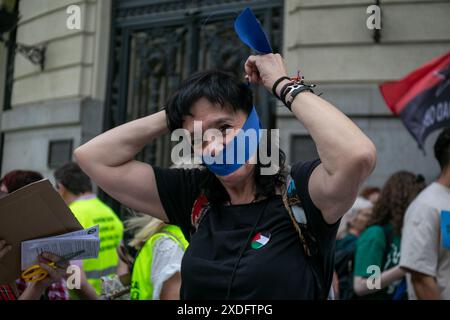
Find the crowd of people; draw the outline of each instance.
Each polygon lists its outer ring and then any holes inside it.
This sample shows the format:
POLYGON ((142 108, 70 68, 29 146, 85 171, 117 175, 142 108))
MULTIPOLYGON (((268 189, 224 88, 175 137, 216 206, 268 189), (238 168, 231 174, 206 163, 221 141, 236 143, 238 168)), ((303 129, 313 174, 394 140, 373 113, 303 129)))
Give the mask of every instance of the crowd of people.
MULTIPOLYGON (((370 187, 363 189, 352 207, 342 218, 336 241, 334 298, 342 300, 367 299, 450 299, 450 252, 441 244, 440 215, 441 210, 450 206, 449 170, 450 166, 450 127, 440 134, 435 146, 435 155, 442 169, 440 177, 427 186, 424 177, 416 173, 401 171, 392 174, 382 188, 370 187), (379 266, 380 286, 367 285, 375 271, 369 266, 379 266)), ((134 235, 127 245, 123 241, 124 227, 117 215, 93 193, 91 181, 76 163, 70 163, 55 171, 54 177, 56 189, 85 229, 100 224, 101 249, 98 258, 81 261, 70 261, 82 268, 81 289, 68 290, 65 281, 67 274, 58 270, 50 270, 50 278, 38 285, 34 283, 28 284, 18 278, 15 284, 2 284, 0 291, 0 299, 46 299, 53 300, 110 298, 102 283, 114 280, 119 283, 119 288, 124 289, 114 299, 143 299, 150 300, 169 299, 176 300, 180 298, 181 279, 180 274, 181 261, 188 244, 180 229, 147 215, 140 214, 125 221, 126 229, 134 235)), ((39 172, 26 170, 16 170, 6 174, 1 180, 1 197, 44 178, 39 172)), ((0 258, 8 253, 8 244, 0 241, 0 258)), ((50 255, 42 258, 42 262, 57 261, 58 257, 50 255)))
MULTIPOLYGON (((63 268, 48 268, 49 274, 48 278, 42 281, 28 283, 19 277, 14 284, 0 284, 0 300, 28 300, 33 299, 56 300, 81 299, 89 300, 108 299, 114 294, 120 293, 114 298, 145 299, 179 299, 181 257, 188 244, 178 227, 165 224, 161 221, 148 216, 142 215, 131 218, 124 223, 134 232, 134 237, 126 246, 123 242, 124 227, 122 222, 114 212, 93 193, 91 181, 76 163, 68 163, 54 172, 55 188, 84 229, 99 225, 100 248, 98 258, 69 262, 81 268, 80 288, 68 289, 66 282, 68 275, 63 268), (122 288, 131 288, 122 292, 112 291, 106 284, 112 281, 119 282, 122 288), (136 248, 138 253, 136 257, 132 257, 126 249, 127 246, 136 248)), ((40 173, 29 170, 15 170, 6 174, 0 181, 2 197, 29 184, 44 179, 40 173)), ((41 266, 45 267, 45 263, 58 261, 60 257, 45 253, 38 258, 41 266)), ((10 247, 5 241, 0 240, 0 259, 9 252, 10 247)))
POLYGON ((336 247, 336 290, 340 299, 386 299, 390 300, 413 299, 450 299, 450 248, 446 247, 443 240, 445 231, 442 226, 441 216, 450 206, 450 127, 441 132, 434 146, 434 155, 441 168, 439 177, 427 185, 422 175, 405 171, 399 171, 390 176, 381 190, 374 188, 367 188, 363 190, 351 210, 346 214, 347 218, 342 220, 341 231, 337 238, 336 247), (371 266, 378 266, 380 271, 379 278, 379 286, 367 285, 375 271, 371 266), (372 194, 373 198, 367 197, 368 193, 372 194))
MULTIPOLYGON (((205 165, 207 168, 162 168, 134 160, 146 144, 166 133, 181 128, 192 132, 196 121, 202 121, 203 129, 214 128, 223 134, 223 145, 208 140, 200 145, 201 154, 220 155, 234 138, 226 129, 259 129, 260 125, 249 85, 224 72, 210 71, 193 74, 173 93, 164 110, 119 126, 96 137, 74 151, 75 163, 67 164, 54 172, 55 188, 84 229, 99 225, 100 248, 98 258, 70 262, 81 269, 80 287, 69 290, 66 284, 67 275, 63 267, 50 268, 47 263, 60 259, 48 252, 39 256, 40 265, 50 273, 44 280, 28 283, 22 279, 0 286, 0 299, 144 299, 341 299, 450 299, 450 249, 444 239, 448 232, 442 218, 450 209, 450 127, 441 132, 434 146, 434 153, 441 169, 439 176, 428 184, 420 173, 403 171, 393 173, 382 187, 361 188, 374 169, 376 162, 376 147, 355 124, 335 107, 315 94, 300 78, 288 78, 281 55, 268 54, 261 56, 250 56, 244 66, 249 83, 262 85, 280 100, 310 132, 321 159, 286 165, 284 153, 280 150, 277 174, 263 175, 264 166, 257 153, 248 155, 244 164, 205 165), (93 191, 91 181, 126 207, 139 213, 124 223, 93 191), (133 234, 131 241, 124 241, 124 231, 133 234)), ((32 171, 16 170, 5 175, 0 182, 2 195, 6 195, 43 178, 41 174, 32 171)), ((0 238, 0 261, 11 247, 0 238)), ((257 148, 268 148, 263 143, 257 148)))

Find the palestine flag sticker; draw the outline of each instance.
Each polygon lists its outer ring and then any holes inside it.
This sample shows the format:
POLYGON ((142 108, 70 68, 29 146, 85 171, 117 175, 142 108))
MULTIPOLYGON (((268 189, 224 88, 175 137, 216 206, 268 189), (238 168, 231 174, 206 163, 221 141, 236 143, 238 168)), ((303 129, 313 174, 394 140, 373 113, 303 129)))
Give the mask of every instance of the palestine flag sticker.
POLYGON ((251 247, 254 249, 259 249, 266 245, 269 241, 271 236, 270 232, 260 232, 256 234, 252 240, 251 245, 251 247))

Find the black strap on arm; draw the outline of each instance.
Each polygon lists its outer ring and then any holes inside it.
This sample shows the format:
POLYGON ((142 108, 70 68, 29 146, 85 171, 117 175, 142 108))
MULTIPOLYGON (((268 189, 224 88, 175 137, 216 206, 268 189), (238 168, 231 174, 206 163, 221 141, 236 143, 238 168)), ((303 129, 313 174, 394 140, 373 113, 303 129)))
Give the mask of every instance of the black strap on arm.
POLYGON ((289 214, 296 230, 297 230, 305 254, 305 258, 310 264, 314 279, 319 291, 315 293, 315 299, 326 300, 328 296, 331 286, 331 282, 326 284, 325 276, 324 259, 317 241, 306 218, 306 212, 305 214, 303 223, 298 221, 299 220, 295 217, 293 205, 301 207, 300 193, 295 189, 295 183, 289 174, 286 178, 286 184, 283 191, 283 200, 285 207, 289 214), (290 187, 292 182, 293 184, 292 188, 290 187))
POLYGON ((289 77, 285 76, 284 76, 280 78, 275 81, 272 87, 272 91, 273 95, 279 99, 280 99, 280 95, 279 97, 276 91, 277 86, 284 80, 292 80, 289 77))

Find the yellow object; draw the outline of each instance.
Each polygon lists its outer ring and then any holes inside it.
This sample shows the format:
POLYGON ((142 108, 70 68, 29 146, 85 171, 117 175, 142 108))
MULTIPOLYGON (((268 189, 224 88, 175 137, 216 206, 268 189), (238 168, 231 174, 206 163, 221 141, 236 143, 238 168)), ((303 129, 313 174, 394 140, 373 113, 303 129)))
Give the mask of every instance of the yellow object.
POLYGON ((179 227, 172 225, 166 225, 161 231, 156 233, 147 240, 139 252, 133 266, 132 279, 132 285, 130 293, 130 300, 153 300, 153 285, 151 281, 151 273, 153 257, 153 247, 156 241, 162 237, 168 237, 173 240, 185 251, 188 245, 188 243, 184 237, 182 232, 179 227))
MULTIPOLYGON (((41 266, 37 265, 33 265, 22 272, 21 277, 27 282, 36 282, 40 281, 44 279, 48 276, 48 271, 42 268, 41 266)), ((56 269, 56 266, 54 262, 48 264, 48 266, 52 267, 52 268, 56 269)))
MULTIPOLYGON (((39 265, 33 265, 22 272, 21 276, 24 281, 29 282, 36 282, 40 281, 44 279, 48 276, 48 271, 43 268, 39 265)), ((58 261, 58 263, 62 263, 72 259, 81 254, 84 250, 69 255, 58 261)), ((48 266, 54 269, 58 267, 55 262, 54 262, 47 263, 48 266)))
POLYGON ((105 204, 94 196, 87 198, 82 198, 71 203, 69 207, 84 229, 97 225, 99 225, 99 230, 100 248, 98 258, 83 260, 82 264, 83 270, 86 274, 88 281, 94 288, 99 295, 101 292, 101 277, 115 274, 119 259, 118 254, 116 249, 121 243, 123 235, 123 225, 121 221, 113 211, 105 204))

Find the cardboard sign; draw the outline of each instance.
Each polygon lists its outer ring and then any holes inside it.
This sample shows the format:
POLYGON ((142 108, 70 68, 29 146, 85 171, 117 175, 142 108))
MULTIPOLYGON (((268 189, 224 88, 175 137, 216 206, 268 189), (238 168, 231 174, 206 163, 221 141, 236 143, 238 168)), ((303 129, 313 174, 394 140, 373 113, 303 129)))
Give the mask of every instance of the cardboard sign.
POLYGON ((82 230, 83 228, 60 196, 52 186, 48 180, 41 180, 18 190, 1 199, 0 200, 0 239, 6 240, 7 244, 12 245, 12 250, 0 260, 0 284, 4 284, 13 282, 20 277, 21 271, 21 242, 38 238, 54 236, 74 231, 82 230))

